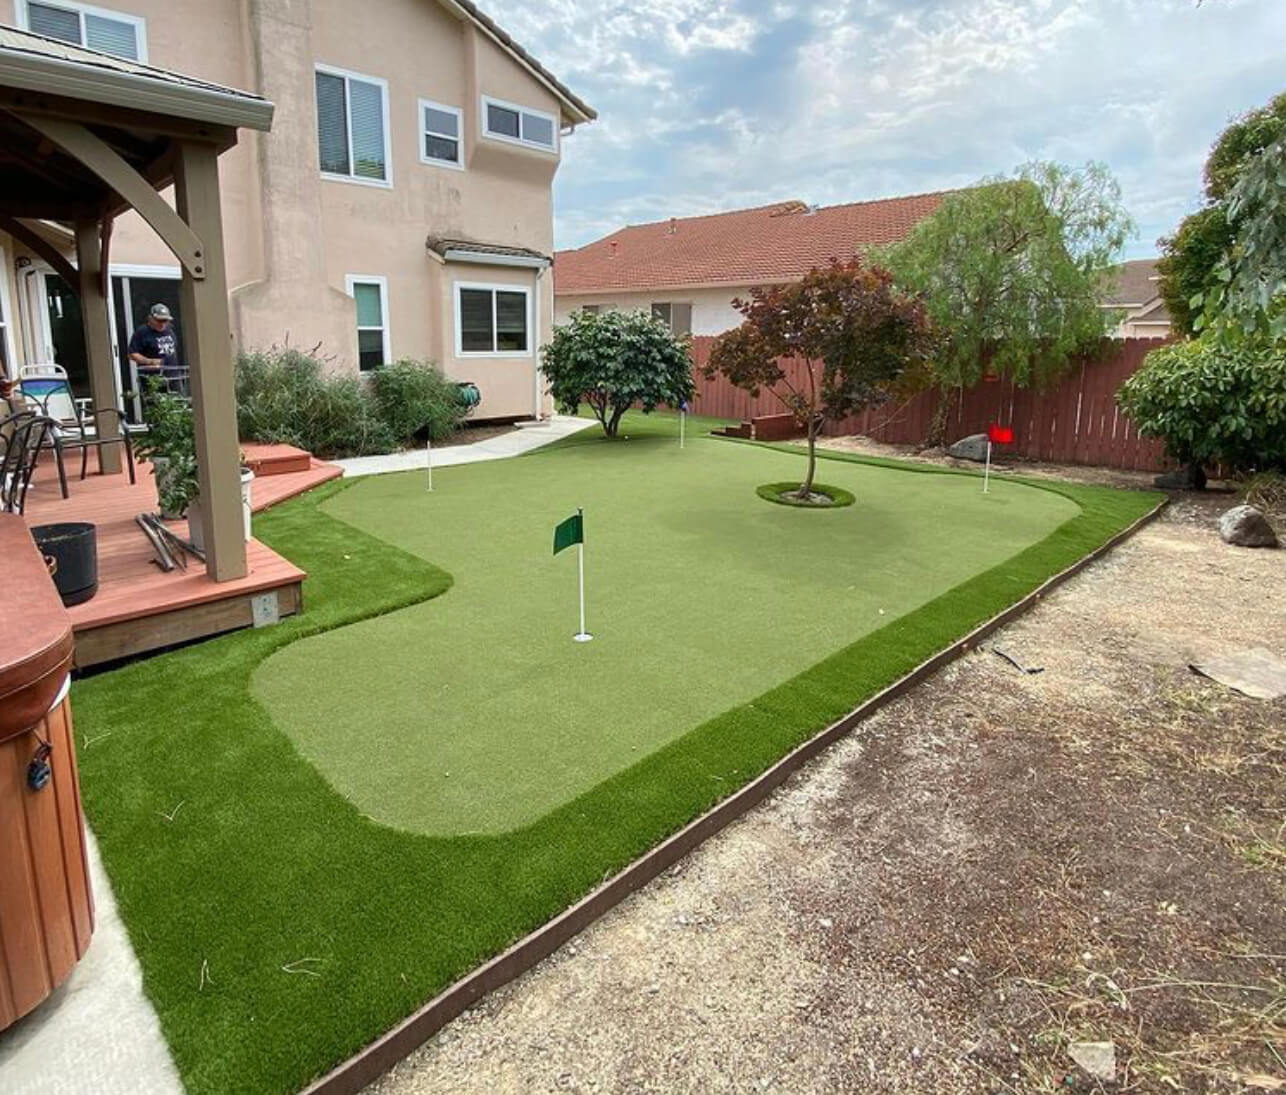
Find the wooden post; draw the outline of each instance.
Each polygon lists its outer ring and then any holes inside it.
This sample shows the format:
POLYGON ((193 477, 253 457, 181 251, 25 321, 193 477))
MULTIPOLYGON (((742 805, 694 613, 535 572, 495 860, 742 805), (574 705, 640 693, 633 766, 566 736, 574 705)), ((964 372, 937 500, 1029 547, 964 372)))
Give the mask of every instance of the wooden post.
MULTIPOLYGON (((77 259, 77 279, 82 315, 84 342, 94 408, 118 406, 114 377, 116 366, 110 334, 109 303, 104 287, 104 261, 99 222, 94 220, 80 220, 75 223, 75 236, 77 259)), ((122 465, 122 445, 113 444, 96 447, 100 469, 103 474, 120 473, 122 465)), ((104 437, 119 437, 119 419, 114 415, 103 415, 94 422, 104 437)))
POLYGON ((184 269, 181 288, 183 346, 191 378, 207 572, 217 582, 246 576, 247 566, 240 495, 239 446, 216 148, 211 144, 180 140, 176 144, 175 189, 177 211, 199 241, 192 270, 184 269))

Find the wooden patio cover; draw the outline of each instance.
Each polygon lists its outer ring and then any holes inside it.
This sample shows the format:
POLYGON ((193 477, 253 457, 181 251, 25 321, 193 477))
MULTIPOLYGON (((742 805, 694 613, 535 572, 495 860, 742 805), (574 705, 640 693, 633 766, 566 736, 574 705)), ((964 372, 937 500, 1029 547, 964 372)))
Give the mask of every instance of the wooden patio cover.
MULTIPOLYGON (((0 25, 0 227, 48 262, 80 294, 92 392, 96 406, 115 404, 109 318, 109 253, 113 218, 133 207, 174 254, 182 270, 183 352, 190 369, 202 501, 207 530, 207 572, 217 582, 243 577, 248 569, 242 527, 234 384, 217 157, 236 143, 239 128, 268 131, 274 106, 264 98, 0 25), (39 219, 65 224, 75 233, 75 266, 30 225, 39 219), (167 204, 159 192, 173 183, 176 205, 167 204)), ((119 471, 119 445, 99 449, 105 471, 119 471)))

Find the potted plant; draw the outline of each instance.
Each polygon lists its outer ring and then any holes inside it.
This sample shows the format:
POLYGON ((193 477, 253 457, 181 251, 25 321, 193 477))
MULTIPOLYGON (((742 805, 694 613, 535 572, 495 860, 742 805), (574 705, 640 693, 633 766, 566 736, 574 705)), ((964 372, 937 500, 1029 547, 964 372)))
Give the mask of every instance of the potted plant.
POLYGON ((144 418, 149 430, 136 442, 135 452, 153 464, 161 516, 167 520, 188 516, 191 539, 200 547, 203 541, 199 502, 199 481, 192 410, 187 400, 169 393, 159 382, 152 380, 150 384, 150 394, 146 400, 144 418))

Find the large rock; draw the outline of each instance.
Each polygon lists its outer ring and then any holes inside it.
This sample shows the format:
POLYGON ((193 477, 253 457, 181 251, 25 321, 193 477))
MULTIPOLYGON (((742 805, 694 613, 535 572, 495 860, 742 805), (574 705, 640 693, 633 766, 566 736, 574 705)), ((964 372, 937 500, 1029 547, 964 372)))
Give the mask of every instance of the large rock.
POLYGON ((1230 544, 1249 547, 1279 547, 1279 542, 1273 528, 1263 513, 1255 507, 1242 504, 1228 510, 1219 518, 1218 527, 1222 539, 1230 544))
POLYGON ((1116 1075, 1115 1047, 1112 1041, 1105 1042, 1074 1042, 1069 1045, 1068 1052, 1070 1057, 1094 1079, 1107 1083, 1113 1083, 1116 1075))
POLYGON ((985 462, 987 455, 988 437, 984 432, 962 438, 950 446, 947 451, 948 455, 955 458, 981 462, 985 462))

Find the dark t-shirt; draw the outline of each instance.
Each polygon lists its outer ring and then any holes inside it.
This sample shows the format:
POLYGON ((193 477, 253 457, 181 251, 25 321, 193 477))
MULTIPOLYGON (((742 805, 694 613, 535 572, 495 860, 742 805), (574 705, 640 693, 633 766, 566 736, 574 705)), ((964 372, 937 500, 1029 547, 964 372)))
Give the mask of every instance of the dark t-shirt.
MULTIPOLYGON (((163 363, 162 368, 167 371, 177 368, 177 334, 173 322, 164 330, 158 331, 145 323, 136 329, 131 337, 128 348, 130 354, 140 354, 150 359, 160 359, 163 363)), ((150 367, 140 366, 145 372, 150 367)))

